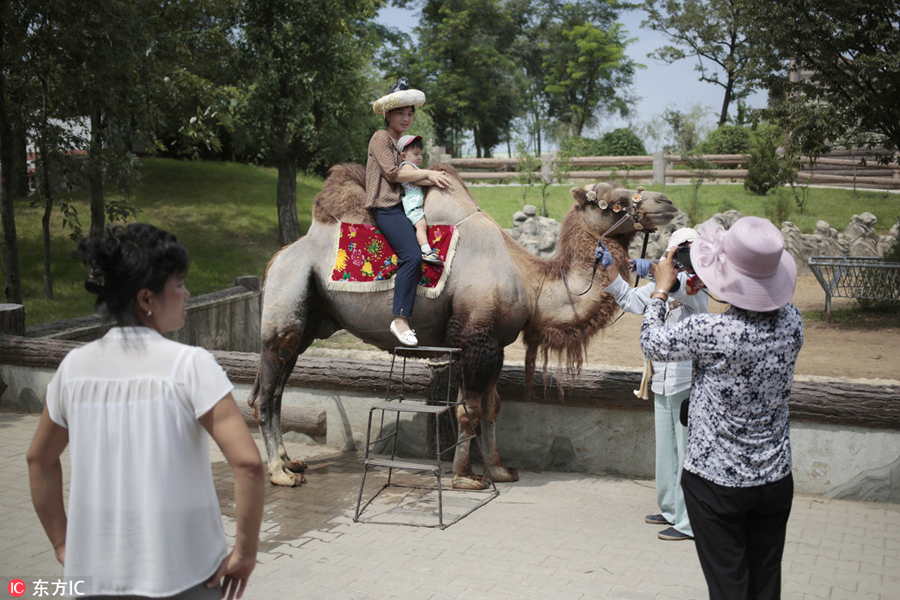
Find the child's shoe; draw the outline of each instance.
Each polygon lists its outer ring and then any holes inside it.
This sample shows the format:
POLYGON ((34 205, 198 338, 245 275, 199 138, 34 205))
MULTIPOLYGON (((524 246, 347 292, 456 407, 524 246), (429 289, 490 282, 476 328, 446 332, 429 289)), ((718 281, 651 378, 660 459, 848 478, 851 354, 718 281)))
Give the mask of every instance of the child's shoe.
POLYGON ((433 249, 422 253, 422 257, 423 261, 431 265, 440 267, 444 264, 437 252, 433 249))

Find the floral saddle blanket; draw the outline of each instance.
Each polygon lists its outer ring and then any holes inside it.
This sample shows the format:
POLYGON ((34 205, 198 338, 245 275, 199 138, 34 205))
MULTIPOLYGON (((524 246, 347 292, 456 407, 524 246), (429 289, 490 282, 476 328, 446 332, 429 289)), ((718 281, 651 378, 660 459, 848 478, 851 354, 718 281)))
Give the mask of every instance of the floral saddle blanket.
MULTIPOLYGON (((372 225, 341 222, 336 231, 333 249, 334 262, 331 276, 326 283, 327 289, 354 292, 366 292, 387 290, 393 288, 398 258, 378 228, 372 225)), ((458 242, 458 230, 452 225, 428 226, 428 241, 444 262, 443 268, 423 263, 416 295, 432 298, 439 296, 447 280, 458 242)))

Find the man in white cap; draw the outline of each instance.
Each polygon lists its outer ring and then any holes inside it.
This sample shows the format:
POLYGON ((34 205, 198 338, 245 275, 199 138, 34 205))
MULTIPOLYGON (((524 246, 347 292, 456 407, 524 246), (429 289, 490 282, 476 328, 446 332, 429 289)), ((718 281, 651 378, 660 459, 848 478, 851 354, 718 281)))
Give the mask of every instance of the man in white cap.
MULTIPOLYGON (((679 420, 681 405, 690 396, 691 380, 691 361, 685 360, 672 362, 654 361, 646 363, 641 389, 646 391, 647 377, 651 375, 654 400, 655 444, 656 449, 655 468, 657 498, 659 513, 645 516, 645 523, 667 527, 657 533, 659 539, 670 541, 691 540, 693 534, 680 483, 681 472, 686 448, 687 429, 679 420)), ((707 296, 699 292, 698 283, 691 273, 683 270, 678 273, 678 285, 666 305, 666 326, 671 327, 691 315, 707 312, 707 296)), ((610 256, 607 272, 612 281, 603 291, 613 294, 617 304, 625 311, 642 315, 651 301, 650 297, 658 285, 652 282, 638 288, 632 288, 620 275, 610 256)), ((687 248, 699 235, 693 228, 681 228, 672 233, 662 258, 680 248, 687 248)), ((638 259, 632 262, 641 277, 652 273, 654 269, 650 261, 638 259)))
POLYGON ((671 256, 656 266, 655 274, 658 287, 644 315, 641 337, 642 352, 655 361, 693 360, 693 383, 690 400, 688 446, 681 480, 700 562, 713 600, 780 598, 782 557, 793 494, 790 439, 789 404, 795 363, 803 341, 803 323, 799 310, 790 303, 797 280, 797 264, 785 248, 782 234, 769 220, 747 216, 736 221, 729 230, 700 228, 702 236, 693 242, 690 252, 692 266, 711 294, 732 305, 724 314, 704 314, 691 317, 671 328, 665 326, 665 306, 677 272, 671 256))

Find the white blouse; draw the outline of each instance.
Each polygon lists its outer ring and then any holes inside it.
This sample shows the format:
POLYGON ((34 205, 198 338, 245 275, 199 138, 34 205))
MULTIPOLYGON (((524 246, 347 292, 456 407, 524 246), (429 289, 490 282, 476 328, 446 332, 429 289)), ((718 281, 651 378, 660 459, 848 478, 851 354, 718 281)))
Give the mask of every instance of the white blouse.
POLYGON ((209 351, 168 340, 150 328, 113 328, 105 337, 68 353, 47 389, 47 407, 52 421, 68 429, 72 470, 69 498, 65 577, 90 578, 92 595, 174 595, 211 577, 228 552, 212 475, 208 447, 208 435, 198 420, 234 388, 209 351))
MULTIPOLYGON (((708 296, 704 290, 693 289, 688 291, 687 274, 682 271, 677 274, 680 283, 679 290, 670 294, 666 306, 665 327, 671 328, 691 315, 708 312, 708 296)), ((653 394, 671 396, 691 388, 692 377, 692 364, 690 360, 674 361, 664 361, 654 360, 651 387, 653 394)), ((624 311, 642 315, 652 300, 650 296, 656 289, 655 281, 633 289, 620 275, 603 290, 612 294, 620 308, 624 311)))

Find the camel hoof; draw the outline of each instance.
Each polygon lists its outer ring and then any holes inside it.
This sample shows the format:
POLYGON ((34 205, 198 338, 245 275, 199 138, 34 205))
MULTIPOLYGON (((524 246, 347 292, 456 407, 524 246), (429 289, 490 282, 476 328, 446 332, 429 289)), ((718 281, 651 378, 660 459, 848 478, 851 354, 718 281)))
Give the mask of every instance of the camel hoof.
POLYGON ((307 463, 302 460, 294 459, 287 462, 285 462, 283 467, 284 469, 293 473, 302 473, 306 471, 308 467, 307 463))
POLYGON ((481 476, 474 475, 470 476, 454 476, 452 480, 452 489, 471 490, 483 490, 489 488, 489 483, 481 476))
POLYGON ((298 487, 307 482, 305 478, 302 474, 293 473, 283 469, 279 469, 272 472, 270 472, 270 482, 274 485, 286 487, 298 487))
POLYGON ((499 467, 492 467, 488 469, 488 473, 491 479, 496 483, 502 483, 518 481, 519 477, 516 469, 511 467, 497 466, 499 467))

